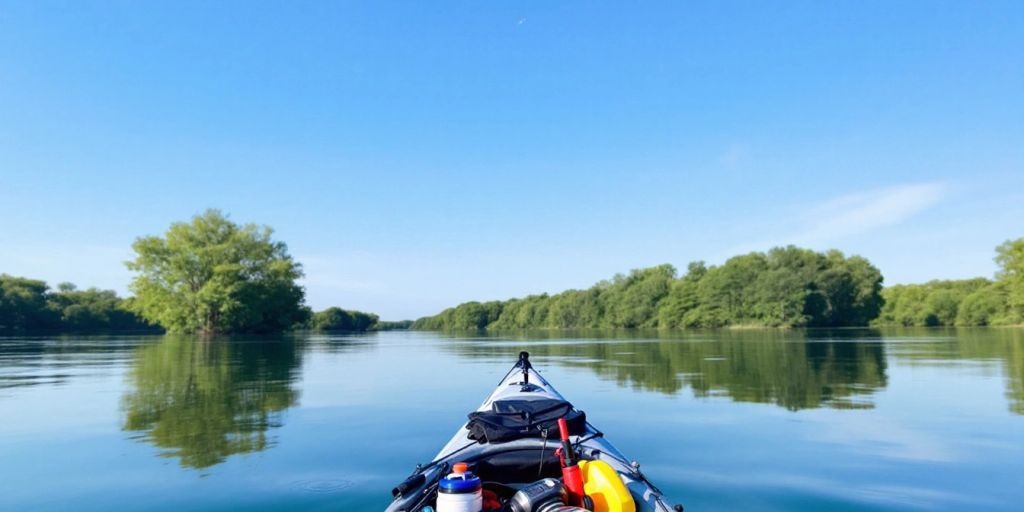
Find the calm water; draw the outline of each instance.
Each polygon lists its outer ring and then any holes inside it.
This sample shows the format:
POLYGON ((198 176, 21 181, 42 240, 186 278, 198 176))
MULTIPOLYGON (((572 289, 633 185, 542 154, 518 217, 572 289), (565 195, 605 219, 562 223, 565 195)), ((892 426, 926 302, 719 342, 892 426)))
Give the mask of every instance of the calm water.
POLYGON ((205 342, 175 337, 0 338, 0 510, 209 510, 381 510, 389 501, 389 490, 419 462, 428 461, 507 370, 521 348, 531 351, 536 366, 629 456, 638 460, 655 483, 690 510, 946 510, 950 509, 1021 510, 1024 495, 1024 330, 825 331, 823 332, 755 331, 687 334, 589 333, 481 338, 398 332, 353 336, 309 336, 205 342))

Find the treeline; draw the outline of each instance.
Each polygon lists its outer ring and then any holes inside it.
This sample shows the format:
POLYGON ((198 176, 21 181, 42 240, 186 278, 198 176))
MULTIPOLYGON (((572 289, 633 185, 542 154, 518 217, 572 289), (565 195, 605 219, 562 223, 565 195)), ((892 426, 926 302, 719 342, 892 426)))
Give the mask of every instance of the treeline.
MULTIPOLYGON (((61 283, 52 291, 45 281, 0 274, 0 332, 70 332, 163 331, 161 327, 152 325, 132 311, 132 298, 121 298, 114 291, 92 288, 81 290, 71 283, 61 283)), ((312 330, 322 332, 361 332, 373 330, 387 330, 408 329, 413 321, 383 321, 375 314, 330 307, 317 313, 307 309, 298 315, 302 320, 292 327, 296 330, 312 330)))
POLYGON ((537 295, 505 301, 469 302, 415 322, 412 328, 431 330, 553 328, 672 328, 750 326, 781 327, 867 325, 882 309, 882 274, 870 262, 859 256, 848 257, 838 251, 818 252, 789 246, 733 257, 720 266, 708 266, 701 262, 691 263, 681 278, 673 266, 667 264, 633 271, 583 290, 571 290, 553 295, 537 295))
POLYGON ((840 251, 816 252, 790 246, 733 257, 722 265, 708 267, 702 262, 691 263, 680 278, 671 264, 636 270, 584 290, 571 290, 554 295, 537 295, 505 301, 469 302, 414 322, 413 329, 440 330, 519 329, 530 328, 677 328, 744 326, 773 327, 829 327, 875 325, 952 326, 1018 325, 1024 323, 1024 238, 1005 242, 996 249, 999 268, 994 280, 983 278, 939 281, 882 288, 882 273, 867 260, 859 256, 846 257, 840 251))
POLYGON ((1024 238, 1001 244, 997 249, 996 260, 1000 267, 995 280, 982 278, 934 281, 923 284, 899 285, 886 288, 883 292, 885 303, 880 315, 875 321, 876 325, 929 326, 967 326, 1012 325, 1024 323, 1024 238))
POLYGON ((971 326, 992 324, 1006 300, 992 287, 993 281, 983 278, 960 280, 937 280, 922 284, 897 285, 886 288, 883 292, 885 304, 879 317, 874 321, 875 325, 930 326, 971 326), (968 304, 980 304, 984 302, 992 302, 986 307, 960 307, 968 297, 972 297, 968 304))
POLYGON ((60 283, 56 290, 51 290, 45 281, 0 274, 0 332, 50 331, 71 332, 90 332, 159 330, 158 327, 151 326, 130 310, 130 299, 119 298, 114 291, 94 288, 79 290, 71 283, 60 283))
POLYGON ((399 321, 382 321, 377 314, 351 310, 346 310, 336 307, 330 307, 324 310, 311 314, 307 323, 298 327, 320 332, 358 332, 409 329, 413 322, 409 320, 399 321))

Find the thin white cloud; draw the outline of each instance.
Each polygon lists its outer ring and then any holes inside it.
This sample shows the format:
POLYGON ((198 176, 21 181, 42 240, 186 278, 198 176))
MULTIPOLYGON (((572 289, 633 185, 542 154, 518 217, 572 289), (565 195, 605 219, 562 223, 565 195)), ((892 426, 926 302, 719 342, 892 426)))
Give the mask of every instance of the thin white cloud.
POLYGON ((801 228, 784 240, 784 244, 817 245, 868 233, 889 226, 901 223, 922 212, 940 202, 947 194, 946 184, 936 183, 908 184, 841 196, 819 204, 808 209, 801 228))
POLYGON ((948 186, 940 182, 907 184, 843 195, 820 202, 797 207, 797 211, 776 219, 760 218, 761 233, 768 233, 766 238, 730 247, 721 253, 722 258, 753 251, 758 251, 777 246, 792 245, 814 248, 843 245, 855 237, 872 233, 886 227, 902 223, 936 205, 947 196, 948 186))

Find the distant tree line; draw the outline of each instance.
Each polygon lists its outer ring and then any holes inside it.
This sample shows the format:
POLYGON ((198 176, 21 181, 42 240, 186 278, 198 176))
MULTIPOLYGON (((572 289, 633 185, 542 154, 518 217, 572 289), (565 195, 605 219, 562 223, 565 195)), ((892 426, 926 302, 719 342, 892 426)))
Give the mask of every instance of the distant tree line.
POLYGON ((298 327, 319 332, 356 332, 394 330, 401 330, 410 328, 413 322, 412 320, 398 321, 381 321, 376 314, 352 310, 346 310, 336 307, 329 307, 324 310, 310 314, 309 321, 298 327))
POLYGON ((885 303, 880 315, 875 321, 876 325, 927 326, 967 326, 1012 325, 1024 323, 1024 238, 1005 242, 997 248, 996 261, 1000 267, 995 279, 978 278, 959 280, 939 280, 921 284, 897 285, 886 288, 883 292, 885 303))
POLYGON ((701 262, 690 263, 685 274, 678 276, 675 267, 667 264, 633 271, 583 290, 571 290, 554 295, 543 294, 505 301, 469 302, 446 310, 438 315, 417 320, 413 327, 420 329, 610 328, 674 328, 748 326, 786 327, 867 325, 882 308, 882 274, 865 259, 857 256, 848 257, 837 251, 822 253, 790 246, 733 257, 720 266, 708 266, 701 262))
POLYGON ((71 283, 60 283, 56 290, 51 290, 44 281, 0 274, 0 332, 42 331, 87 332, 159 330, 132 312, 129 303, 130 299, 119 298, 114 291, 91 288, 80 291, 71 283))
POLYGON ((379 321, 378 315, 359 311, 349 311, 336 307, 330 307, 322 311, 312 314, 309 324, 309 329, 317 331, 367 331, 379 321))
POLYGON ((1001 267, 994 281, 982 278, 954 281, 935 281, 921 285, 898 285, 883 289, 881 272, 865 258, 846 255, 838 251, 817 252, 790 246, 733 257, 720 266, 708 266, 701 262, 691 263, 681 277, 670 264, 635 270, 584 290, 570 290, 554 295, 542 294, 504 301, 468 302, 416 321, 411 328, 427 330, 459 330, 545 328, 647 328, 786 327, 828 327, 876 325, 1003 325, 1024 323, 1024 238, 1000 245, 996 259, 1001 267))

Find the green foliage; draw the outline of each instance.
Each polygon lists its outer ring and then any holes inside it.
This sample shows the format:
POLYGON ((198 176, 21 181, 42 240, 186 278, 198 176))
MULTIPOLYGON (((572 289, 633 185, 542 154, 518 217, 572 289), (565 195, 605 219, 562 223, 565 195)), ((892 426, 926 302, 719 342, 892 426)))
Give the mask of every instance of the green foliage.
POLYGON ((1024 238, 1004 242, 997 249, 996 261, 1000 267, 994 282, 983 278, 948 281, 932 281, 928 283, 915 285, 900 285, 887 288, 884 292, 886 302, 881 314, 875 323, 879 325, 930 326, 954 325, 963 326, 1011 325, 1024 323, 1024 238))
MULTIPOLYGON (((729 259, 723 266, 706 269, 697 266, 700 278, 684 278, 678 294, 686 293, 687 299, 682 302, 690 307, 680 316, 676 310, 665 315, 669 327, 673 327, 671 319, 678 318, 677 325, 685 327, 714 327, 741 325, 787 327, 810 326, 850 326, 863 325, 876 316, 881 303, 880 295, 882 279, 881 273, 865 259, 857 256, 847 258, 839 251, 820 253, 790 246, 773 249, 766 253, 753 253, 729 259)), ((680 309, 679 300, 666 305, 680 309)))
POLYGON ((668 296, 659 304, 658 315, 658 327, 670 329, 687 327, 686 320, 687 312, 696 311, 701 302, 698 293, 698 287, 701 280, 707 273, 707 268, 703 262, 693 262, 689 264, 687 273, 680 279, 672 283, 668 296))
POLYGON ((1001 266, 997 276, 998 281, 1005 286, 1007 309, 1005 323, 1019 323, 1024 322, 1024 237, 1014 240, 1008 241, 1000 245, 997 250, 996 262, 1001 266))
POLYGON ((967 326, 982 326, 1006 324, 1012 323, 1007 310, 1007 299, 1005 291, 1005 286, 1000 283, 992 283, 977 290, 964 297, 959 306, 956 319, 956 325, 967 326))
POLYGON ((604 306, 601 297, 602 290, 597 287, 586 290, 570 290, 551 297, 548 312, 548 322, 546 327, 557 328, 571 328, 579 326, 593 326, 600 325, 603 317, 604 306))
POLYGON ((924 284, 898 285, 887 287, 883 292, 885 303, 880 315, 874 323, 878 325, 925 326, 977 325, 987 325, 992 317, 992 312, 986 312, 986 304, 990 305, 990 298, 985 296, 991 293, 992 282, 982 277, 964 280, 936 280, 924 284), (961 307, 968 297, 972 297, 970 311, 961 311, 961 307))
POLYGON ((137 239, 133 245, 137 257, 126 265, 138 274, 130 285, 134 293, 133 310, 151 322, 159 324, 171 332, 199 332, 207 334, 233 332, 279 332, 305 320, 308 310, 302 307, 305 292, 296 282, 302 275, 301 266, 291 258, 284 243, 272 240, 272 230, 265 226, 235 224, 218 211, 209 210, 192 218, 191 222, 173 224, 163 237, 150 236, 137 239))
POLYGON ((701 262, 691 263, 685 275, 677 279, 675 267, 667 264, 618 275, 587 290, 571 290, 551 296, 544 294, 502 302, 466 303, 414 322, 413 328, 433 330, 559 328, 647 328, 714 327, 744 325, 771 326, 823 326, 864 325, 876 316, 881 306, 881 273, 864 258, 848 257, 837 251, 819 253, 794 247, 783 247, 764 253, 752 253, 732 258, 720 267, 707 267, 701 262))
POLYGON ((371 328, 376 331, 401 330, 409 330, 414 322, 411 320, 403 320, 399 321, 379 321, 371 328))
POLYGON ((491 323, 497 321, 505 304, 495 301, 485 303, 475 302, 464 303, 457 307, 444 310, 439 315, 418 320, 414 323, 414 328, 432 330, 480 330, 485 328, 491 323))
POLYGON ((657 327, 659 303, 667 296, 676 278, 676 269, 671 265, 666 264, 641 270, 633 270, 628 276, 618 275, 602 291, 602 298, 604 309, 603 326, 617 328, 657 327))
POLYGON ((128 309, 129 300, 119 298, 114 291, 95 289, 79 290, 71 283, 59 283, 57 291, 50 291, 46 282, 1 274, 0 279, 0 331, 49 331, 72 332, 102 332, 132 330, 153 330, 152 326, 148 325, 128 309))
POLYGON ((0 274, 0 330, 17 330, 46 329, 54 327, 57 320, 51 309, 47 307, 47 295, 48 287, 44 281, 12 276, 5 274, 0 274))
POLYGON ((379 319, 376 314, 371 314, 358 311, 348 311, 335 307, 330 307, 313 315, 310 321, 310 329, 317 331, 354 331, 359 332, 366 331, 375 327, 379 319))
POLYGON ((91 288, 84 290, 78 290, 71 283, 60 283, 57 292, 49 294, 48 299, 49 308, 59 316, 61 330, 80 332, 91 331, 150 330, 154 328, 147 324, 143 320, 127 309, 128 302, 118 297, 114 291, 91 288))

